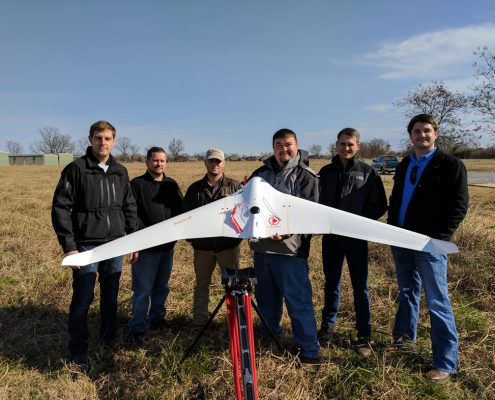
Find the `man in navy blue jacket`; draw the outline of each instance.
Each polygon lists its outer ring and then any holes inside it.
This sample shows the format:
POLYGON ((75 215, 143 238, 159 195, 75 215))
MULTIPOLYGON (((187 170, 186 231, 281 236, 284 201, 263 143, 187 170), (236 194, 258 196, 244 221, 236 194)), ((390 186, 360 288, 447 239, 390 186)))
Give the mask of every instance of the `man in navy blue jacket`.
MULTIPOLYGON (((461 161, 437 149, 435 143, 439 134, 438 123, 432 115, 420 114, 411 119, 408 126, 408 132, 414 150, 401 161, 396 170, 387 223, 443 240, 449 240, 466 214, 468 205, 467 172, 461 161)), ((393 332, 395 348, 399 348, 406 342, 415 341, 419 314, 421 288, 423 286, 430 317, 433 359, 432 368, 427 375, 430 380, 437 381, 447 380, 456 370, 458 354, 458 339, 453 312, 448 294, 447 273, 447 256, 394 247, 391 247, 396 266, 397 279, 400 292, 399 301, 393 332)))

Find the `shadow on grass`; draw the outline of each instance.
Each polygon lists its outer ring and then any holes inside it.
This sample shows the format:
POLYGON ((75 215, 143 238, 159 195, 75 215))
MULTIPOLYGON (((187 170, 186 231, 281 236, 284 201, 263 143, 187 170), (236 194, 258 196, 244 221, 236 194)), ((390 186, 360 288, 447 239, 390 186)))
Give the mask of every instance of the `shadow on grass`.
MULTIPOLYGON (((209 398, 212 390, 231 390, 231 373, 228 366, 229 350, 229 338, 225 316, 219 316, 203 335, 189 358, 182 362, 183 354, 197 336, 199 330, 189 328, 189 318, 184 315, 176 315, 169 321, 171 330, 150 331, 140 347, 133 347, 127 332, 127 316, 119 314, 119 347, 109 356, 99 349, 97 342, 99 313, 96 308, 89 316, 90 332, 90 355, 92 359, 92 367, 87 376, 95 383, 98 394, 103 398, 157 398, 171 388, 180 391, 182 398, 209 398)), ((406 352, 387 354, 382 349, 384 340, 374 344, 375 355, 365 360, 352 350, 353 341, 349 330, 337 330, 333 340, 322 345, 322 355, 338 366, 334 374, 324 377, 323 392, 330 397, 337 397, 345 393, 350 398, 359 396, 366 387, 373 396, 383 390, 383 378, 390 391, 398 383, 413 393, 427 393, 438 398, 455 398, 460 392, 455 382, 443 389, 435 386, 425 380, 424 375, 431 362, 431 354, 428 344, 424 339, 416 348, 406 352), (448 392, 453 389, 453 397, 449 397, 448 392)), ((68 373, 64 363, 67 341, 66 324, 67 314, 47 308, 26 305, 21 307, 5 307, 0 309, 0 354, 4 358, 27 369, 35 369, 49 376, 68 373)), ((285 365, 285 358, 280 357, 272 358, 269 352, 263 352, 263 347, 255 343, 258 356, 270 365, 285 365)), ((477 383, 462 376, 459 383, 471 393, 477 393, 480 389, 477 383)), ((291 336, 288 331, 281 340, 284 347, 290 345, 291 336)), ((318 375, 319 366, 314 368, 310 374, 318 375)), ((327 371, 323 365, 322 371, 327 371)))
MULTIPOLYGON (((30 369, 35 369, 43 373, 55 372, 63 369, 67 361, 67 345, 68 341, 67 326, 68 313, 55 311, 49 307, 42 307, 32 304, 0 308, 0 354, 6 359, 30 369)), ((178 315, 169 320, 171 330, 165 331, 150 331, 142 345, 139 349, 134 346, 129 336, 127 328, 128 317, 118 313, 118 329, 116 347, 112 352, 123 350, 128 350, 132 351, 145 350, 150 357, 160 353, 165 344, 172 347, 173 352, 181 356, 190 345, 198 333, 198 329, 192 329, 188 327, 190 321, 186 316, 178 315)), ((100 315, 98 308, 89 310, 88 321, 90 336, 88 353, 93 362, 91 377, 106 372, 110 372, 114 367, 108 349, 102 349, 98 342, 99 322, 100 315)), ((208 353, 222 353, 229 345, 229 341, 226 321, 222 318, 217 318, 203 335, 191 355, 206 349, 208 353)))
POLYGON ((0 319, 1 323, 0 334, 0 352, 3 357, 20 363, 28 368, 33 368, 45 372, 53 371, 62 367, 61 354, 65 355, 67 345, 66 324, 67 314, 58 312, 31 304, 27 304, 17 307, 8 307, 0 308, 0 319))

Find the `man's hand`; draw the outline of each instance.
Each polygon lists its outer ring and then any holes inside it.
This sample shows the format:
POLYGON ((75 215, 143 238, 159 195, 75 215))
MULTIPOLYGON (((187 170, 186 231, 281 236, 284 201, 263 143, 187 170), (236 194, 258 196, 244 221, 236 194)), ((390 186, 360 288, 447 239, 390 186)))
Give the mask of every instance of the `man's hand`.
MULTIPOLYGON (((65 257, 71 255, 79 253, 79 251, 77 250, 74 250, 70 251, 64 254, 65 257)), ((74 270, 79 270, 80 268, 80 266, 64 266, 70 268, 74 270)))
POLYGON ((284 235, 279 235, 277 232, 276 234, 270 237, 270 239, 278 241, 280 241, 288 238, 292 236, 290 234, 284 235))
POLYGON ((134 252, 129 254, 129 260, 131 264, 133 264, 137 261, 139 256, 139 252, 134 252))

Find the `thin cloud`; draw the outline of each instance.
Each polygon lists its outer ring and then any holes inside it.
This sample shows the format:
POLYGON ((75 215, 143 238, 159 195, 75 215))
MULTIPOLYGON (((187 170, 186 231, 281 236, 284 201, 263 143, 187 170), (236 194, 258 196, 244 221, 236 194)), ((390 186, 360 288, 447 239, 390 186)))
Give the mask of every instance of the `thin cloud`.
POLYGON ((392 105, 388 103, 378 103, 380 104, 376 104, 370 105, 365 107, 366 110, 375 111, 373 112, 383 113, 387 112, 391 109, 392 105))
POLYGON ((389 42, 382 45, 378 50, 364 55, 361 62, 385 71, 380 77, 384 79, 439 79, 454 78, 466 74, 467 70, 471 74, 471 66, 475 59, 473 52, 479 46, 495 47, 495 24, 486 24, 424 33, 399 42, 389 42))

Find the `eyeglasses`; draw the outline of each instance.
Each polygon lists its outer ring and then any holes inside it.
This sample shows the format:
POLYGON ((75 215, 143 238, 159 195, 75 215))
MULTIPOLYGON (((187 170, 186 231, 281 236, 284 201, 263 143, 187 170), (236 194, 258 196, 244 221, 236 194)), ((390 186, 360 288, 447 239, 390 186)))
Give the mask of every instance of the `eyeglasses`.
POLYGON ((412 167, 410 174, 410 183, 414 185, 415 183, 416 185, 417 178, 418 166, 416 165, 412 167))

